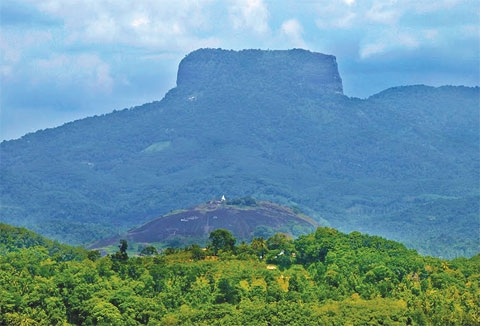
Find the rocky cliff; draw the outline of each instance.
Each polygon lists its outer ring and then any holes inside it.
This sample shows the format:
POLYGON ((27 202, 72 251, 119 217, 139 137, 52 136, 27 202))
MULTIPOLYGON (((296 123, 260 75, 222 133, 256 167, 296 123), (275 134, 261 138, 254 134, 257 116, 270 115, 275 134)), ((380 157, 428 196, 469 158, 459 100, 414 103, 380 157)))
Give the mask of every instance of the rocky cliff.
POLYGON ((207 88, 224 87, 228 85, 237 88, 247 89, 254 88, 277 89, 288 90, 293 93, 317 92, 323 94, 335 93, 343 94, 342 81, 338 71, 336 60, 334 56, 299 49, 267 51, 261 50, 248 50, 238 51, 215 49, 200 49, 189 54, 180 62, 177 78, 177 87, 192 90, 201 90, 207 88))

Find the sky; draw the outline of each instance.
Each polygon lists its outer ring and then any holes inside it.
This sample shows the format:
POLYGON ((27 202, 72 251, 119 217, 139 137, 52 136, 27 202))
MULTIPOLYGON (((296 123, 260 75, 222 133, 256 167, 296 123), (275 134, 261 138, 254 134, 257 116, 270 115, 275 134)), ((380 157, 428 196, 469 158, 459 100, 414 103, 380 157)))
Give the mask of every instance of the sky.
POLYGON ((1 0, 0 6, 0 140, 16 139, 29 132, 57 126, 69 121, 131 107, 162 99, 166 92, 175 86, 178 63, 190 52, 199 48, 248 49, 282 49, 301 48, 336 56, 346 96, 366 98, 387 88, 404 85, 424 84, 433 86, 450 85, 476 86, 480 84, 480 2, 476 0, 273 0, 51 0, 1 0))

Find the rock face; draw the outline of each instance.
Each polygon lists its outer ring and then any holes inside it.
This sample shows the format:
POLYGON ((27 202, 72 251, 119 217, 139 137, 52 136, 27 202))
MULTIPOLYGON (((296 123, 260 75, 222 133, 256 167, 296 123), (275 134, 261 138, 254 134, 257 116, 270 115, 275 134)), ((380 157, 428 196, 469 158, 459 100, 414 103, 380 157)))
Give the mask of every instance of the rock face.
POLYGON ((180 247, 193 243, 206 244, 210 232, 220 228, 229 230, 238 240, 250 242, 254 237, 262 237, 267 238, 279 232, 285 233, 296 236, 314 231, 318 224, 310 218, 302 214, 295 213, 292 209, 269 202, 256 202, 252 199, 253 203, 248 206, 237 205, 218 199, 204 204, 168 214, 150 221, 138 228, 133 229, 123 235, 102 240, 92 245, 91 248, 100 248, 116 244, 121 239, 126 239, 130 242, 137 243, 160 243, 167 245, 174 243, 180 247))
POLYGON ((294 93, 317 92, 323 94, 343 94, 343 88, 336 61, 334 56, 299 49, 267 51, 261 50, 248 50, 238 51, 215 49, 200 49, 189 54, 180 62, 177 78, 177 87, 193 90, 199 90, 220 86, 224 89, 225 85, 243 89, 257 88, 289 90, 294 93))

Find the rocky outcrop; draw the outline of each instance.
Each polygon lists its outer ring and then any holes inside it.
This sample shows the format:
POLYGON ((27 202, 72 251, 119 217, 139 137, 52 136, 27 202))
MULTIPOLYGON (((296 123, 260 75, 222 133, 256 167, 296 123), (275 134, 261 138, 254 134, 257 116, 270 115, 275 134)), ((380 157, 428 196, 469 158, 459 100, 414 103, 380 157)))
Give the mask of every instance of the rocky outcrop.
POLYGON ((180 62, 177 78, 177 87, 192 90, 201 90, 206 88, 231 87, 242 89, 260 88, 286 90, 297 93, 343 94, 342 81, 338 71, 336 60, 334 56, 299 49, 287 50, 247 50, 239 51, 215 49, 200 49, 189 54, 180 62))
POLYGON ((200 244, 205 244, 209 238, 209 233, 217 229, 227 229, 240 241, 250 242, 254 237, 262 237, 267 238, 279 232, 288 234, 295 237, 305 233, 313 232, 318 225, 314 220, 289 208, 269 202, 260 202, 249 198, 251 202, 246 207, 241 199, 237 199, 238 205, 224 200, 214 200, 204 204, 174 212, 152 220, 137 228, 131 230, 126 234, 102 240, 92 245, 91 248, 101 248, 116 244, 121 239, 126 239, 130 242, 137 243, 161 243, 166 245, 174 239, 177 241, 188 240, 184 243, 179 243, 180 247, 187 245, 193 240, 200 244))

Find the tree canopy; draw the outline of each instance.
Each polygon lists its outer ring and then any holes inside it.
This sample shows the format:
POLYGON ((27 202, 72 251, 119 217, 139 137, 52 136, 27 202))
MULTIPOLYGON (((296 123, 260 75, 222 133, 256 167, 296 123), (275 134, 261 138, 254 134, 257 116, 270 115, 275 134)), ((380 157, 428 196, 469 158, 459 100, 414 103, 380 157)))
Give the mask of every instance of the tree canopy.
MULTIPOLYGON (((473 257, 448 260, 422 256, 399 243, 355 232, 347 234, 328 228, 318 228, 316 232, 302 236, 294 240, 278 234, 266 239, 256 238, 249 244, 233 245, 231 233, 220 231, 213 234, 212 239, 220 239, 218 246, 203 250, 197 246, 190 246, 180 250, 165 250, 162 254, 126 257, 123 261, 116 259, 115 254, 102 257, 82 253, 69 261, 43 245, 28 246, 0 253, 0 324, 10 325, 25 324, 53 325, 60 324, 90 324, 139 325, 152 324, 175 325, 191 324, 200 325, 346 325, 382 324, 397 325, 474 325, 480 324, 478 300, 480 293, 480 254, 473 257)), ((15 243, 14 237, 3 236, 3 246, 15 243)), ((74 253, 78 249, 65 247, 61 250, 74 253)), ((126 249, 127 243, 120 243, 119 253, 126 249)))
POLYGON ((209 242, 208 247, 212 250, 215 255, 220 251, 233 251, 236 240, 233 236, 228 230, 222 229, 218 229, 211 232, 209 238, 209 242))

